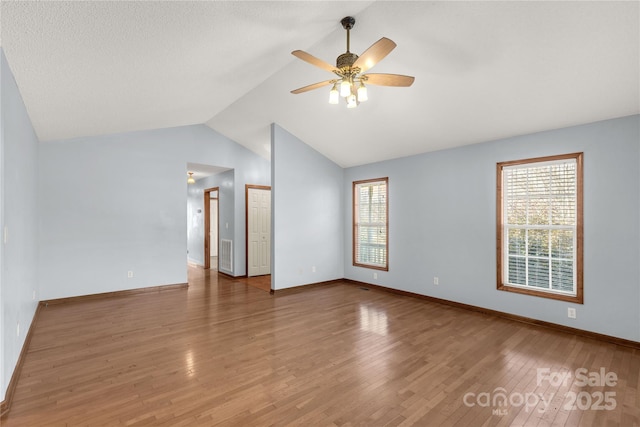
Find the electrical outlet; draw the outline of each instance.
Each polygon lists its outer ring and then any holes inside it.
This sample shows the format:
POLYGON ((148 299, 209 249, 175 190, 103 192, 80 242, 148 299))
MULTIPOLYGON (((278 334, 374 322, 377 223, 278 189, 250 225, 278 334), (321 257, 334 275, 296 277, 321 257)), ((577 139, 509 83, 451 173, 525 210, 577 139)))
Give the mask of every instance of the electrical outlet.
POLYGON ((127 277, 129 278, 133 278, 134 276, 134 272, 132 271, 128 271, 127 273, 127 277))
POLYGON ((433 284, 435 285, 439 285, 439 278, 434 276, 433 280, 433 284))
POLYGON ((312 266, 311 269, 312 273, 315 273, 316 271, 316 266, 312 266))
POLYGON ((569 307, 567 312, 568 318, 575 319, 576 319, 576 309, 571 307, 569 307))
POLYGON ((21 336, 20 335, 20 325, 18 321, 17 325, 16 334, 17 332, 17 337, 21 336))
POLYGON ((8 241, 8 228, 6 225, 4 228, 3 235, 3 239, 5 245, 8 241))
POLYGON ((377 279, 378 277, 378 276, 377 272, 374 272, 373 275, 373 279, 377 279))
POLYGON ((37 291, 33 290, 33 297, 32 295, 33 300, 36 300, 36 292, 37 291))

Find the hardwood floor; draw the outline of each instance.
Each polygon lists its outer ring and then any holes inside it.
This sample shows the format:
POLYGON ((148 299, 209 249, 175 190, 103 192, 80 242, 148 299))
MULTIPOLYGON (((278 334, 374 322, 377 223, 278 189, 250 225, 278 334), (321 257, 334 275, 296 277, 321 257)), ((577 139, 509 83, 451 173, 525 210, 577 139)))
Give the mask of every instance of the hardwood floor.
POLYGON ((250 286, 260 289, 267 292, 271 292, 271 275, 264 275, 251 277, 246 278, 236 279, 236 283, 243 283, 250 286))
POLYGON ((640 425, 640 350, 629 348, 403 296, 341 283, 271 294, 201 269, 190 269, 189 289, 78 302, 43 307, 20 376, 9 415, 2 420, 2 426, 115 425, 210 425, 435 426, 636 426, 640 425), (614 385, 609 374, 609 385, 580 385, 580 367, 590 374, 603 372, 618 375, 614 385), (572 391, 577 397, 575 409, 571 407, 572 391), (561 376, 568 373, 572 376, 563 385, 561 376))

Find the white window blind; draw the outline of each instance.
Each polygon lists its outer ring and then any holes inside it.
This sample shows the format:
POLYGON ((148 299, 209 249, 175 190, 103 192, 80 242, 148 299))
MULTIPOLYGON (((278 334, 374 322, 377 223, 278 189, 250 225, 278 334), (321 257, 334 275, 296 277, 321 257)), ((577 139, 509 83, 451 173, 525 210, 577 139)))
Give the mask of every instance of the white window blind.
POLYGON ((388 194, 388 178, 354 182, 354 264, 355 265, 388 270, 388 194))
POLYGON ((503 234, 502 238, 503 270, 502 279, 507 285, 523 287, 548 292, 575 296, 577 291, 577 266, 578 208, 578 179, 576 158, 568 158, 551 161, 528 163, 502 167, 502 212, 503 234))

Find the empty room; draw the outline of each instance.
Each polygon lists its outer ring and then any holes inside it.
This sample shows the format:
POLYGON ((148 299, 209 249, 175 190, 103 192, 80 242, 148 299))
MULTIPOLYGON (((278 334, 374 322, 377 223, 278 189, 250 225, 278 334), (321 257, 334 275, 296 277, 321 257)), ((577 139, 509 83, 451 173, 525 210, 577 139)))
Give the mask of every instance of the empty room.
POLYGON ((0 426, 202 425, 213 426, 640 426, 640 1, 18 1, 0 0, 0 426))

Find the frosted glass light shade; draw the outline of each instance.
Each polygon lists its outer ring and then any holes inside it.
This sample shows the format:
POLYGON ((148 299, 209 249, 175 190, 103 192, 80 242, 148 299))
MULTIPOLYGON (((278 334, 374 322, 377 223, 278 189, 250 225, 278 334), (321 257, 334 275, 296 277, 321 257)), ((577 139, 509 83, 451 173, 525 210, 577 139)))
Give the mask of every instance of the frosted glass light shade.
POLYGON ((339 92, 337 88, 337 84, 334 84, 334 85, 329 94, 329 103, 334 105, 339 103, 339 92))
POLYGON ((362 83, 358 89, 357 92, 357 98, 359 102, 363 102, 368 100, 368 98, 367 89, 363 83, 362 83))
POLYGON ((345 97, 349 96, 351 93, 351 83, 347 80, 343 80, 340 84, 340 96, 345 97))

